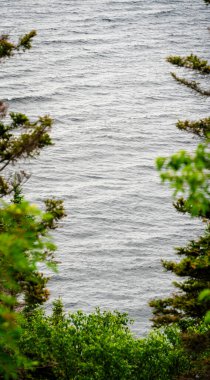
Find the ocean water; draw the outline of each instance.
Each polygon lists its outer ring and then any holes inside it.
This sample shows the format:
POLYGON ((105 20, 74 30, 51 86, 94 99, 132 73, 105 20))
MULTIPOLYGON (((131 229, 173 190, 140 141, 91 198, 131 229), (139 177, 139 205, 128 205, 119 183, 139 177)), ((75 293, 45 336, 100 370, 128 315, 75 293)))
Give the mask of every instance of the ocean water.
MULTIPOLYGON (((174 125, 178 119, 196 119, 209 115, 209 101, 176 83, 169 74, 172 70, 191 79, 195 78, 194 73, 174 68, 164 60, 167 55, 183 55, 195 53, 209 60, 210 43, 209 22, 210 10, 202 1, 178 0, 59 0, 33 0, 29 2, 25 0, 0 0, 1 33, 9 33, 13 39, 35 28, 39 34, 34 40, 32 50, 1 63, 1 84, 0 97, 8 102, 11 110, 25 113, 33 119, 40 115, 49 114, 55 119, 52 133, 55 145, 43 152, 37 160, 25 165, 32 176, 25 186, 26 197, 36 203, 52 196, 63 199, 68 215, 53 236, 58 246, 59 274, 53 274, 50 281, 51 301, 60 295, 63 299, 66 309, 73 311, 81 309, 90 313, 95 307, 126 312, 135 320, 133 330, 140 335, 144 334, 150 326, 151 311, 147 302, 155 297, 168 295, 172 289, 172 275, 162 271, 160 259, 175 258, 174 246, 185 244, 188 240, 198 234, 202 227, 199 222, 176 212, 172 206, 171 193, 166 186, 161 185, 154 163, 156 156, 168 155, 182 148, 192 150, 197 142, 196 138, 178 131, 174 125)), ((201 83, 208 85, 205 77, 197 76, 201 83)))

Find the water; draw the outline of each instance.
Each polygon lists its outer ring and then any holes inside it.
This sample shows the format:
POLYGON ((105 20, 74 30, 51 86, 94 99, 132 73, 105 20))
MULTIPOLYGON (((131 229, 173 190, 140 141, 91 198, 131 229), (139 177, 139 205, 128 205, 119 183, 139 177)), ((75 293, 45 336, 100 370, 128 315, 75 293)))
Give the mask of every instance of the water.
MULTIPOLYGON (((59 274, 53 275, 50 282, 51 298, 62 296, 66 309, 92 311, 97 305, 104 309, 116 309, 127 312, 135 320, 134 329, 137 334, 143 334, 148 329, 151 312, 147 304, 153 297, 168 295, 171 290, 172 274, 162 272, 160 258, 174 258, 173 247, 185 243, 199 232, 201 225, 187 217, 176 213, 171 204, 170 191, 160 185, 153 163, 157 156, 170 154, 181 148, 190 149, 197 143, 192 136, 179 132, 175 127, 176 119, 195 119, 209 115, 209 101, 174 82, 169 73, 173 68, 165 60, 166 55, 195 53, 205 58, 210 58, 209 10, 202 1, 145 0, 66 0, 6 1, 0 0, 1 18, 1 32, 10 33, 13 38, 35 28, 38 32, 31 51, 5 62, 1 67, 1 98, 10 101, 10 110, 26 112, 32 119, 39 115, 50 114, 54 119, 53 137, 56 145, 42 153, 38 160, 30 164, 31 178, 25 186, 25 191, 29 199, 39 204, 41 200, 54 195, 64 200, 68 216, 54 236, 58 246, 59 274)), ((194 74, 188 71, 185 77, 194 78, 194 74)), ((183 70, 179 68, 178 73, 183 75, 183 70)))

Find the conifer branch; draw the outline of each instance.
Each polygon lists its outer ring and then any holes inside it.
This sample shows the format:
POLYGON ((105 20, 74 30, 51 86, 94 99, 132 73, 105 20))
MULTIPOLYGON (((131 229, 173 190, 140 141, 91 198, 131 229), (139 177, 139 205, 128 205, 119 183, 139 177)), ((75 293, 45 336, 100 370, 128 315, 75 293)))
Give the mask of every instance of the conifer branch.
POLYGON ((190 88, 198 93, 199 93, 204 96, 210 96, 210 91, 204 90, 200 87, 198 82, 194 81, 189 81, 184 78, 182 78, 178 77, 175 73, 171 72, 172 77, 179 83, 180 83, 190 88))
POLYGON ((172 64, 181 67, 189 68, 195 70, 196 70, 203 74, 210 74, 210 65, 209 65, 207 60, 202 60, 197 56, 192 54, 190 55, 185 57, 175 56, 171 56, 167 57, 167 61, 172 64))
POLYGON ((16 51, 20 51, 20 50, 24 51, 30 49, 32 40, 36 35, 37 34, 35 30, 32 30, 32 31, 27 34, 26 34, 20 38, 18 43, 17 44, 13 43, 9 40, 9 35, 5 34, 0 36, 0 59, 3 58, 7 58, 11 57, 14 53, 16 51))
POLYGON ((206 138, 210 135, 210 117, 202 119, 201 119, 197 121, 193 121, 191 122, 187 120, 185 121, 181 121, 179 120, 176 125, 177 128, 181 130, 184 130, 188 132, 193 133, 199 136, 199 137, 206 138))

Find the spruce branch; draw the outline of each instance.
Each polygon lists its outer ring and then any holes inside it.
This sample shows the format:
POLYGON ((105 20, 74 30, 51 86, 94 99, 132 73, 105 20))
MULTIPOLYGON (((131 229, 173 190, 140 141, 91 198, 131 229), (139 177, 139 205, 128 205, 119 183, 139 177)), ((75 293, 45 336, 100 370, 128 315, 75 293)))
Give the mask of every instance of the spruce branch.
POLYGON ((9 40, 9 35, 5 34, 1 35, 0 38, 0 59, 3 58, 7 58, 11 57, 14 53, 16 51, 23 51, 27 50, 31 48, 31 44, 32 40, 36 35, 37 34, 35 30, 32 30, 32 31, 27 34, 26 34, 20 38, 18 43, 17 44, 13 43, 9 40))
POLYGON ((201 119, 197 121, 193 121, 191 122, 187 120, 183 121, 181 121, 179 120, 176 125, 177 128, 181 130, 183 130, 187 132, 193 133, 199 136, 199 137, 206 138, 210 135, 210 117, 202 119, 201 119))
POLYGON ((198 82, 194 81, 189 81, 184 78, 182 78, 178 77, 175 73, 171 72, 172 77, 179 83, 184 85, 190 88, 198 93, 199 93, 204 96, 210 96, 210 91, 204 90, 200 87, 198 82))
POLYGON ((209 65, 207 60, 202 60, 197 56, 192 54, 190 55, 185 57, 175 56, 171 56, 167 57, 167 61, 172 64, 181 67, 189 68, 195 70, 196 70, 203 74, 210 74, 210 65, 209 65))

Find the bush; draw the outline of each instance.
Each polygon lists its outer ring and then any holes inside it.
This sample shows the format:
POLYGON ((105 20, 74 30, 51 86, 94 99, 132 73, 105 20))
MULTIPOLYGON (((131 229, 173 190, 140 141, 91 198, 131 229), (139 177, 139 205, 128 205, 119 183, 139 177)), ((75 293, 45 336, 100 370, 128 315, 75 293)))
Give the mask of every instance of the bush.
POLYGON ((48 379, 71 380, 155 380, 170 380, 176 375, 187 368, 187 360, 182 350, 179 335, 179 330, 172 328, 162 331, 154 331, 145 339, 135 338, 128 326, 129 322, 127 315, 116 312, 112 313, 108 311, 102 312, 98 309, 93 313, 88 315, 79 311, 65 317, 61 301, 55 301, 52 316, 46 316, 40 308, 25 319, 22 336, 19 343, 21 352, 37 363, 35 369, 20 372, 20 379, 29 379, 44 380, 48 379))

